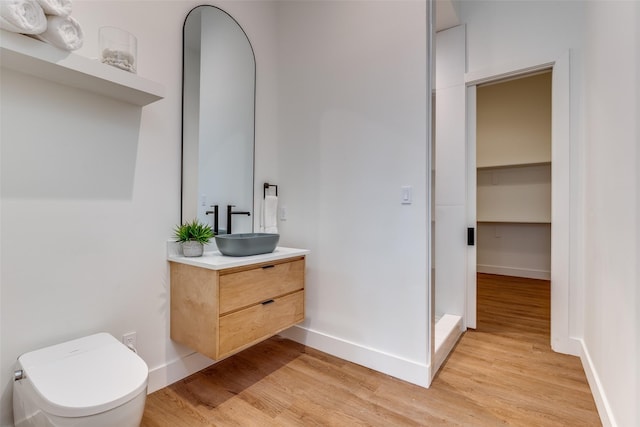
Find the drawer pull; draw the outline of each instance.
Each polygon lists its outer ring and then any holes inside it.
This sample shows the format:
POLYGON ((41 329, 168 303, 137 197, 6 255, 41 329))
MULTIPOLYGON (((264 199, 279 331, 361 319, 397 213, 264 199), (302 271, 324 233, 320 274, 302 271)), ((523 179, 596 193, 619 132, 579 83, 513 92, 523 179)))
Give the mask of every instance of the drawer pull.
POLYGON ((275 300, 273 299, 269 299, 271 300, 267 300, 261 303, 263 305, 267 305, 275 302, 275 300))
POLYGON ((274 265, 266 265, 261 267, 263 269, 275 268, 274 267, 276 266, 274 265))

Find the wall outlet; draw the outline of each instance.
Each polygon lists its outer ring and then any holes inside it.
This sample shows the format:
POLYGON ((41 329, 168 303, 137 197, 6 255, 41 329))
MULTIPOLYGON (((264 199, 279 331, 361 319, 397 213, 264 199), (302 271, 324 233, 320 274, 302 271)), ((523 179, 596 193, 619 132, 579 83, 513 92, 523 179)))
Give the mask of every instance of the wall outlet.
POLYGON ((123 335, 122 338, 122 342, 128 347, 132 349, 136 349, 137 339, 136 332, 134 331, 135 332, 130 332, 123 335))

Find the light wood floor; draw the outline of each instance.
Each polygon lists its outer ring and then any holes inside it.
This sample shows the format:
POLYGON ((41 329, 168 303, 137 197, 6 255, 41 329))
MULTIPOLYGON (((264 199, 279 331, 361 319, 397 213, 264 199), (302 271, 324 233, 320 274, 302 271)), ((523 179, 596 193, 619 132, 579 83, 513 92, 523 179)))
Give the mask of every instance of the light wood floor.
POLYGON ((430 389, 421 388, 278 337, 269 340, 148 396, 142 426, 192 427, 211 426, 435 426, 444 425, 473 426, 593 426, 601 425, 579 358, 553 353, 549 348, 549 282, 490 275, 478 275, 478 328, 465 333, 433 382, 430 389))

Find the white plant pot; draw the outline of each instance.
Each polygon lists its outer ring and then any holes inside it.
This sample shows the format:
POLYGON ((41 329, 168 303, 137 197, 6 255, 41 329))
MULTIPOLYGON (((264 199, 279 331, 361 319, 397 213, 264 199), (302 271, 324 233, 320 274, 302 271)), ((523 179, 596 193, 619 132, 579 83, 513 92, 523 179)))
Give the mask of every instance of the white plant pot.
POLYGON ((187 241, 182 243, 183 253, 185 257, 197 257, 202 256, 204 247, 202 243, 195 241, 187 241))

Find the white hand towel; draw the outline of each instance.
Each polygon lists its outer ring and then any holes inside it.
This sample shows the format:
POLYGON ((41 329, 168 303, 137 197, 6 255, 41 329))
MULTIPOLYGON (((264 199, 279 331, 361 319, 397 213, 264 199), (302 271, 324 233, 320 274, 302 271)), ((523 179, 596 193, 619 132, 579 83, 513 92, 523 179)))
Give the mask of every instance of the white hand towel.
POLYGON ((262 231, 266 233, 278 233, 277 222, 277 209, 278 197, 271 195, 266 195, 263 201, 262 208, 262 231))
POLYGON ((47 18, 48 25, 46 31, 40 34, 34 35, 35 38, 46 42, 64 50, 71 51, 79 49, 83 44, 83 32, 78 22, 73 17, 69 16, 64 17, 49 15, 47 18))
POLYGON ((12 32, 26 34, 36 34, 44 32, 47 27, 47 21, 43 10, 36 0, 0 0, 0 28, 12 32))
POLYGON ((37 1, 47 15, 64 16, 70 16, 72 9, 72 5, 71 0, 37 0, 37 1))

